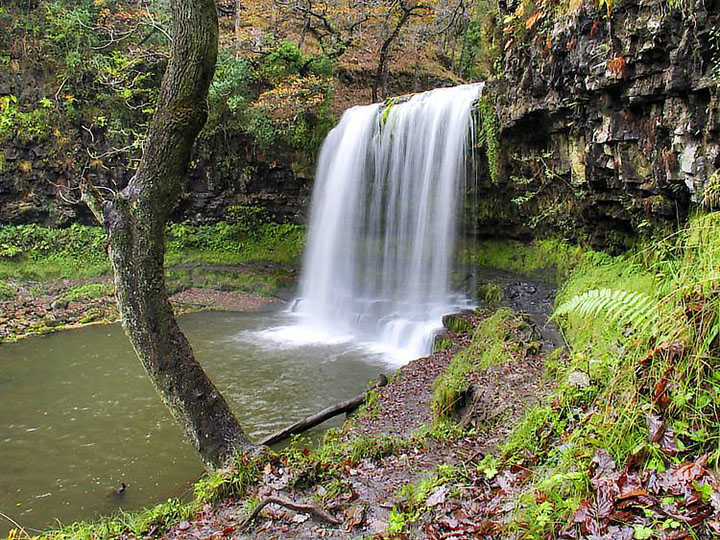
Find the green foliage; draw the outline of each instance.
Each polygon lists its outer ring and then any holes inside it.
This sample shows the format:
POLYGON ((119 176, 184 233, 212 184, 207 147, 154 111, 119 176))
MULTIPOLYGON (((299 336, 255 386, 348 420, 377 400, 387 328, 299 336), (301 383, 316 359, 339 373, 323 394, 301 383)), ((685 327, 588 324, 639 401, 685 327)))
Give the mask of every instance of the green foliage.
POLYGON ((377 404, 380 395, 378 389, 374 389, 367 391, 364 403, 358 408, 354 415, 355 418, 377 418, 379 415, 379 411, 377 404))
POLYGON ((40 103, 28 111, 21 110, 18 104, 18 98, 13 95, 8 96, 0 96, 0 142, 14 140, 24 143, 45 141, 52 133, 52 116, 46 103, 40 103))
POLYGON ((544 538, 557 524, 565 522, 580 500, 589 496, 589 463, 598 448, 606 449, 621 467, 632 454, 643 459, 645 468, 662 469, 690 457, 710 452, 712 464, 720 462, 720 381, 715 368, 720 360, 720 228, 720 212, 694 216, 684 230, 621 257, 586 256, 560 290, 556 313, 570 347, 570 356, 548 360, 548 383, 556 388, 547 401, 532 409, 501 448, 506 462, 522 461, 526 455, 537 456, 538 470, 521 501, 514 520, 530 538, 544 538), (659 415, 674 434, 677 450, 669 451, 660 443, 649 440, 646 414, 659 415), (577 373, 583 374, 588 383, 577 383, 577 373), (538 502, 538 493, 543 493, 542 502, 538 502))
MULTIPOLYGON (((598 0, 598 5, 600 9, 604 9, 606 12, 607 17, 610 17, 614 8, 614 0, 598 0)), ((671 1, 673 0, 668 0, 671 1)))
MULTIPOLYGON (((65 155, 60 150, 83 129, 94 133, 88 149, 93 153, 97 135, 101 133, 105 145, 123 148, 105 156, 104 161, 119 161, 127 166, 128 159, 139 156, 141 142, 152 112, 166 58, 162 50, 167 48, 160 32, 136 32, 149 12, 132 3, 85 0, 45 0, 36 9, 28 10, 12 3, 8 9, 13 21, 3 27, 11 39, 24 42, 26 51, 22 62, 28 70, 54 74, 55 80, 42 81, 38 88, 53 87, 52 93, 41 97, 38 102, 23 97, 0 103, 0 141, 13 138, 21 142, 39 142, 55 136, 55 152, 47 158, 65 162, 65 155)), ((157 19, 157 7, 151 2, 150 9, 157 19)))
POLYGON ((279 143, 285 144, 312 157, 323 138, 335 122, 331 110, 332 99, 331 78, 334 72, 334 62, 323 56, 303 55, 294 42, 272 43, 268 53, 258 58, 238 58, 227 51, 221 51, 218 68, 209 92, 210 114, 204 133, 205 137, 232 130, 246 133, 260 150, 269 151, 279 143))
POLYGON ((430 439, 437 441, 450 442, 455 441, 464 436, 472 435, 473 430, 468 430, 456 422, 448 418, 435 418, 431 424, 423 424, 413 435, 413 440, 418 444, 423 444, 425 440, 430 439))
POLYGON ((461 315, 457 314, 450 314, 444 316, 442 321, 445 328, 453 332, 458 333, 467 333, 473 331, 473 324, 461 315))
POLYGON ((484 148, 492 181, 495 185, 499 182, 500 168, 500 127, 494 103, 490 97, 484 96, 477 102, 477 109, 480 121, 480 127, 478 133, 478 146, 484 148))
POLYGON ((594 289, 576 296, 559 306, 554 313, 555 317, 566 315, 572 312, 582 317, 592 318, 605 317, 605 324, 621 323, 636 328, 641 334, 651 330, 656 326, 658 314, 658 308, 654 299, 644 293, 607 289, 594 289))
POLYGON ((465 42, 460 61, 461 71, 464 76, 471 80, 489 80, 503 77, 502 55, 503 47, 503 18, 499 10, 497 2, 492 0, 479 0, 473 4, 474 17, 468 24, 464 38, 465 42))
POLYGON ((193 488, 195 499, 198 503, 204 504, 216 502, 230 497, 239 498, 245 495, 250 487, 254 485, 261 479, 263 466, 267 460, 267 456, 260 455, 252 458, 238 457, 231 466, 208 474, 196 483, 193 488))
POLYGON ((246 221, 234 224, 223 222, 206 226, 193 226, 182 224, 170 224, 167 229, 166 238, 167 253, 166 264, 170 265, 183 262, 187 264, 198 260, 210 263, 229 264, 261 260, 285 263, 296 263, 301 254, 304 240, 304 232, 300 226, 289 224, 265 223, 250 227, 246 221))
POLYGON ((705 209, 712 210, 717 210, 720 206, 720 171, 716 171, 710 175, 704 188, 702 205, 705 209))
POLYGON ((8 226, 0 227, 0 278, 31 279, 43 279, 53 277, 88 277, 105 273, 110 269, 105 252, 105 233, 101 227, 88 227, 75 224, 66 229, 52 229, 36 225, 8 226))
POLYGON ((440 465, 433 472, 416 483, 403 486, 398 495, 403 502, 395 506, 390 512, 387 532, 391 535, 397 535, 408 532, 411 525, 432 509, 428 502, 428 500, 436 490, 447 487, 451 496, 454 492, 451 487, 467 479, 467 474, 460 466, 440 465))
POLYGON ((716 84, 720 83, 720 27, 716 26, 710 29, 710 44, 713 56, 712 58, 711 75, 716 84))
MULTIPOLYGON (((32 225, 0 227, 0 279, 28 279, 83 278, 105 275, 110 269, 106 251, 106 236, 102 227, 90 227, 75 224, 65 229, 55 229, 32 225)), ((242 264, 258 261, 294 264, 299 260, 304 242, 304 230, 300 226, 265 222, 259 224, 243 219, 241 223, 232 224, 224 222, 206 226, 193 226, 182 224, 171 224, 167 226, 166 249, 166 264, 242 264)), ((250 286, 250 280, 263 281, 263 278, 238 275, 236 279, 239 288, 250 286)), ((277 285, 271 275, 261 286, 274 290, 277 285)))
POLYGON ((347 450, 345 454, 354 464, 364 459, 378 460, 387 456, 396 454, 403 449, 407 447, 407 443, 402 439, 396 436, 368 436, 354 438, 347 446, 347 450))
POLYGON ((84 54, 88 45, 92 46, 97 44, 98 34, 91 30, 97 19, 97 12, 91 2, 84 1, 76 2, 68 2, 60 0, 43 3, 45 19, 44 37, 65 55, 65 64, 70 75, 75 75, 82 62, 84 54))
POLYGON ((262 467, 272 456, 262 454, 252 458, 239 457, 228 468, 208 474, 195 484, 193 500, 170 499, 159 505, 135 512, 120 511, 111 516, 101 518, 94 522, 78 522, 50 531, 38 538, 45 540, 101 540, 125 537, 140 538, 164 532, 171 526, 181 521, 190 519, 200 511, 206 503, 212 503, 231 497, 243 497, 250 487, 258 482, 262 474, 262 467))
POLYGON ((137 512, 127 512, 121 511, 110 517, 102 518, 95 522, 77 522, 39 536, 40 540, 103 540, 130 536, 139 538, 147 535, 150 531, 159 532, 165 531, 172 525, 180 521, 188 519, 198 511, 200 507, 194 504, 185 503, 178 499, 168 499, 165 503, 137 512))
POLYGON ((493 307, 499 304, 503 300, 504 294, 503 288, 501 284, 494 282, 485 282, 478 285, 476 296, 479 299, 486 305, 490 307, 493 307))
POLYGON ((433 345, 433 354, 447 350, 451 347, 453 343, 451 339, 447 338, 436 338, 433 345))

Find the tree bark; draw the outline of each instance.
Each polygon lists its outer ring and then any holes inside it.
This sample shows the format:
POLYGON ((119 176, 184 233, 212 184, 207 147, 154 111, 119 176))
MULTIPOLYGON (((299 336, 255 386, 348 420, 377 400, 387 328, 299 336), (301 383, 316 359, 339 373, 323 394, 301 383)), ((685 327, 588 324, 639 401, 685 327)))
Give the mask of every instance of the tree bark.
POLYGON ((164 232, 166 222, 180 195, 192 147, 207 118, 207 94, 214 72, 218 48, 218 23, 214 0, 172 0, 173 38, 171 57, 162 83, 154 119, 137 172, 125 190, 109 201, 102 201, 93 186, 84 185, 84 198, 108 232, 110 258, 115 277, 116 296, 122 323, 135 351, 162 399, 184 431, 208 470, 220 467, 237 454, 253 450, 255 446, 242 429, 226 401, 207 376, 195 358, 191 346, 177 324, 167 294, 164 277, 164 232))

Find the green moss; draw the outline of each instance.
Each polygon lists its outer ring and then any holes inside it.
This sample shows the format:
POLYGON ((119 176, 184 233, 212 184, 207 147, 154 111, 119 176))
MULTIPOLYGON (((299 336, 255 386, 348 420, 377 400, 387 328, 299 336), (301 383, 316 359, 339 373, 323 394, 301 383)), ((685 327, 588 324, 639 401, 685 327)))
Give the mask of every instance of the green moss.
POLYGON ((478 131, 478 144, 485 150, 492 183, 498 185, 500 174, 500 126, 494 102, 489 96, 484 96, 477 102, 477 108, 480 120, 480 127, 478 131))
POLYGON ((452 347, 453 342, 450 338, 444 337, 440 338, 436 338, 433 345, 433 354, 441 352, 447 350, 452 347))
POLYGON ((450 314, 444 316, 442 320, 443 326, 447 329, 453 332, 462 334, 470 332, 473 330, 473 326, 471 322, 467 320, 458 314, 450 314))
POLYGON ((531 242, 525 242, 509 240, 485 240, 464 248, 461 257, 470 263, 478 266, 509 271, 527 275, 547 274, 555 276, 560 281, 565 279, 586 260, 607 257, 602 254, 585 250, 581 248, 556 239, 544 239, 531 242))

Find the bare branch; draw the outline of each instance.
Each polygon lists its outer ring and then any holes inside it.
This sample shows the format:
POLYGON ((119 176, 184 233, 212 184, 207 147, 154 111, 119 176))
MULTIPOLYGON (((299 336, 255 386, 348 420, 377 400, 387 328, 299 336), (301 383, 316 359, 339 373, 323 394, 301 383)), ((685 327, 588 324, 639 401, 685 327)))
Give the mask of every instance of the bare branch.
POLYGON ((310 513, 327 522, 335 525, 339 525, 343 522, 336 518, 321 508, 313 505, 297 503, 285 498, 271 496, 263 499, 255 508, 249 516, 240 523, 239 528, 241 530, 248 526, 268 504, 273 504, 281 506, 305 513, 310 513))

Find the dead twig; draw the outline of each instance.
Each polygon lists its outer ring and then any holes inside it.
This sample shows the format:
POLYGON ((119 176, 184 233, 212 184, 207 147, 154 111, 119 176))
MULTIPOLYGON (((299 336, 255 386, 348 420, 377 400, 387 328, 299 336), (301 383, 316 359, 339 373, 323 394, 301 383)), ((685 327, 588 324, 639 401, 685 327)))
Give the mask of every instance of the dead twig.
POLYGON ((30 534, 26 531, 26 529, 19 524, 14 520, 7 515, 1 512, 0 511, 0 516, 8 521, 17 528, 17 530, 21 531, 28 539, 32 538, 30 534))
POLYGON ((313 505, 307 504, 297 503, 291 500, 279 497, 270 496, 263 499, 255 508, 248 517, 243 520, 239 525, 239 529, 242 530, 252 522, 267 505, 273 504, 291 509, 297 511, 305 513, 309 513, 322 520, 334 525, 339 525, 343 522, 336 518, 321 508, 313 505))

